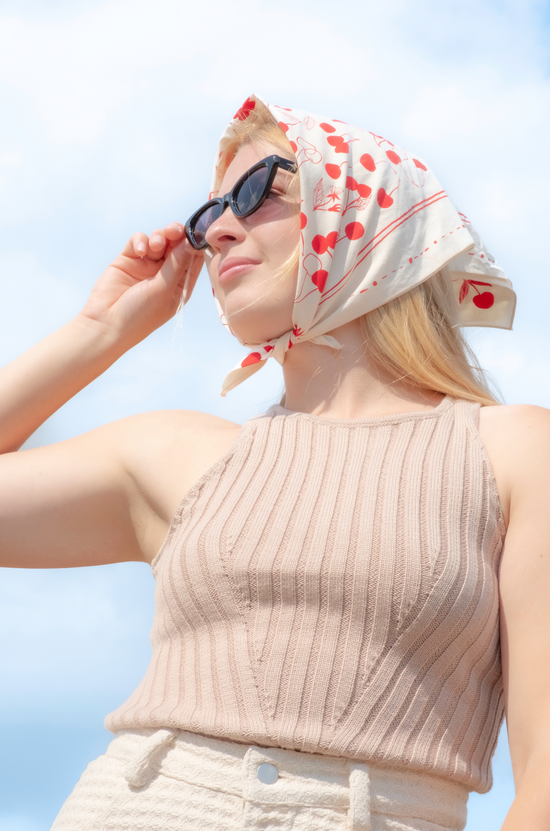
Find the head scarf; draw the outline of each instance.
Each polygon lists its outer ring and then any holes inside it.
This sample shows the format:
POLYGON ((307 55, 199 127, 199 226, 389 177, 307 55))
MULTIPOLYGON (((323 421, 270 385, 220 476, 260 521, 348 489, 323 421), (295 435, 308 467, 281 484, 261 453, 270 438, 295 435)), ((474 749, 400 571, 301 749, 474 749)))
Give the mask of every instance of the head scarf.
MULTIPOLYGON (((270 104, 252 94, 234 116, 219 142, 217 160, 234 132, 234 124, 247 118, 259 101, 266 106, 289 140, 299 165, 301 197, 301 237, 298 279, 292 317, 293 328, 280 337, 258 344, 241 343, 251 351, 224 379, 222 396, 260 369, 271 356, 283 365, 286 353, 295 343, 307 340, 337 349, 341 346, 328 332, 384 304, 416 286, 440 270, 448 269, 456 299, 461 326, 512 328, 516 296, 502 268, 488 252, 466 215, 458 212, 426 163, 379 135, 340 121, 270 104)), ((215 168, 212 186, 213 196, 220 182, 215 168)), ((215 299, 223 324, 228 326, 219 302, 215 299)))

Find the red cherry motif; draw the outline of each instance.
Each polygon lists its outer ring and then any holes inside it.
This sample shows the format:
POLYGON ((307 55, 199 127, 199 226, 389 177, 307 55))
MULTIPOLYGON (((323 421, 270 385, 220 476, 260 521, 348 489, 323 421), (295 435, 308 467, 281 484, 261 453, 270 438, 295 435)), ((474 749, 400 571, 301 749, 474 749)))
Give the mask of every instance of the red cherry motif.
POLYGON ((490 292, 484 292, 480 294, 473 297, 473 302, 478 308, 483 309, 487 309, 491 308, 494 303, 494 295, 490 292))
POLYGON ((274 346, 268 344, 264 347, 264 351, 269 352, 273 350, 274 348, 274 346))
POLYGON ((256 103, 252 99, 248 98, 234 116, 234 119, 237 119, 243 121, 247 118, 251 111, 255 110, 256 103))
POLYGON ((293 141, 290 141, 290 144, 292 149, 295 154, 297 154, 298 150, 297 144, 293 141))
POLYGON ((360 159, 360 163, 370 172, 374 172, 376 168, 374 160, 371 155, 367 153, 362 155, 360 159))
POLYGON ((322 235, 317 235, 313 238, 312 243, 313 250, 318 254, 323 254, 330 248, 334 249, 338 239, 338 233, 334 231, 329 233, 326 237, 322 235))
POLYGON ((336 153, 347 153, 349 150, 349 144, 340 136, 329 136, 327 139, 328 144, 334 147, 336 153))
POLYGON ((340 166, 335 164, 329 163, 325 165, 325 169, 327 173, 331 178, 335 180, 339 178, 342 172, 340 166))
POLYGON ((346 188, 352 191, 357 191, 360 197, 364 198, 368 198, 372 192, 372 188, 369 186, 364 184, 360 184, 352 177, 348 176, 346 179, 346 188))
POLYGON ((359 194, 360 197, 364 198, 368 198, 372 192, 372 188, 370 186, 363 184, 358 184, 357 186, 357 190, 359 194))
POLYGON ((278 122, 278 125, 283 132, 287 133, 289 128, 289 125, 288 125, 283 122, 278 122))
POLYGON ((357 222, 352 222, 345 227, 345 233, 349 240, 355 240, 361 238, 363 235, 365 230, 361 223, 357 222))
POLYGON ((311 275, 312 282, 313 282, 322 294, 328 277, 328 271, 321 269, 311 275))
POLYGON ((392 163, 397 165, 401 163, 401 159, 397 153, 396 153, 392 150, 387 150, 386 154, 388 158, 392 163))
POLYGON ((492 288, 492 284, 473 280, 465 279, 462 283, 459 294, 459 303, 462 303, 468 294, 470 286, 472 286, 477 294, 472 298, 475 306, 484 310, 490 308, 493 304, 495 299, 493 293, 488 291, 480 292, 478 286, 479 286, 492 288))
POLYGON ((301 211, 300 218, 301 226, 301 230, 302 230, 306 227, 307 223, 307 216, 302 212, 301 211))
POLYGON ((334 133, 336 128, 335 128, 331 125, 327 123, 323 122, 319 125, 322 130, 328 133, 334 133))
POLYGON ((241 367, 244 368, 248 366, 252 365, 262 360, 262 355, 258 352, 253 352, 248 355, 241 363, 241 367))
POLYGON ((427 171, 427 167, 421 162, 418 160, 413 158, 413 161, 416 167, 424 171, 427 171))
POLYGON ((380 208, 388 208, 392 206, 394 201, 392 197, 386 192, 384 188, 379 188, 377 196, 377 200, 380 208))

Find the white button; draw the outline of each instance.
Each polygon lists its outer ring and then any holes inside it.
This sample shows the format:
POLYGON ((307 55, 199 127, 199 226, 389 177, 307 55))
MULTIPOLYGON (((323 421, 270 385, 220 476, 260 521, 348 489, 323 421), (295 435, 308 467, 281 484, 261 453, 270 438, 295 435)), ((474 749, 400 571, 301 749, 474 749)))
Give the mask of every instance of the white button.
POLYGON ((259 779, 262 783, 270 785, 275 783, 278 779, 278 773, 277 768, 273 765, 269 763, 263 763, 259 765, 257 773, 259 779))

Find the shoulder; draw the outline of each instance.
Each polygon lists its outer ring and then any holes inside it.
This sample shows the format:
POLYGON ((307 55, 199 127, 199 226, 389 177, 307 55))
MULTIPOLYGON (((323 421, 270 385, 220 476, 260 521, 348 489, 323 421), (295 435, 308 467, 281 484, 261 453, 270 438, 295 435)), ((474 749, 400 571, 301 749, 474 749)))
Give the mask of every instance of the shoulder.
POLYGON ((497 405, 480 408, 480 431, 483 439, 498 447, 500 451, 505 452, 512 457, 535 443, 543 443, 550 442, 550 409, 534 405, 497 405))
POLYGON ((482 407, 480 411, 479 432, 492 466, 506 517, 508 517, 513 506, 517 506, 520 501, 531 497, 534 489, 546 488, 550 486, 550 410, 536 405, 498 405, 482 407))
POLYGON ((241 425, 204 412, 177 410, 144 413, 120 420, 100 429, 128 480, 130 488, 135 487, 149 503, 155 506, 155 511, 165 519, 169 519, 182 497, 231 447, 239 437, 241 425))
POLYGON ((116 450, 126 469, 135 474, 138 479, 150 475, 151 469, 164 471, 168 474, 173 467, 178 471, 186 470, 192 471, 211 464, 231 446, 239 434, 241 425, 204 412, 185 410, 167 410, 140 414, 109 424, 108 429, 111 439, 116 445, 116 450))
POLYGON ((241 425, 204 412, 188 410, 165 410, 144 413, 128 417, 111 423, 100 429, 106 438, 128 447, 132 446, 135 442, 157 447, 175 442, 179 444, 192 444, 203 439, 211 439, 217 436, 238 432, 241 425))

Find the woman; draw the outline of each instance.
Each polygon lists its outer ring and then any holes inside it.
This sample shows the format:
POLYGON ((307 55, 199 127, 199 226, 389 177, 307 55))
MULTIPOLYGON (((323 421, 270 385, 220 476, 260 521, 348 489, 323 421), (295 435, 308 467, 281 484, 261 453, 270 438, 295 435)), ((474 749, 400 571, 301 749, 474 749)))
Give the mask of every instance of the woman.
POLYGON ((544 781, 550 708, 544 694, 550 678, 547 593, 550 580, 546 494, 550 484, 549 413, 541 408, 498 406, 460 335, 459 324, 511 327, 515 298, 510 284, 463 215, 458 214, 428 167, 381 137, 329 119, 268 105, 254 95, 245 102, 221 139, 210 201, 182 225, 134 236, 95 286, 82 314, 1 372, 0 548, 3 566, 64 567, 136 560, 151 562, 157 582, 152 664, 134 695, 105 721, 116 736, 106 754, 90 765, 54 823, 53 829, 137 829, 463 829, 468 791, 490 789, 492 757, 505 706, 517 795, 503 829, 546 829, 550 822, 550 797, 544 781), (223 394, 275 357, 284 367, 285 401, 242 426, 195 412, 154 413, 123 420, 54 446, 13 454, 48 416, 189 301, 204 258, 223 323, 250 351, 225 380, 223 394))

